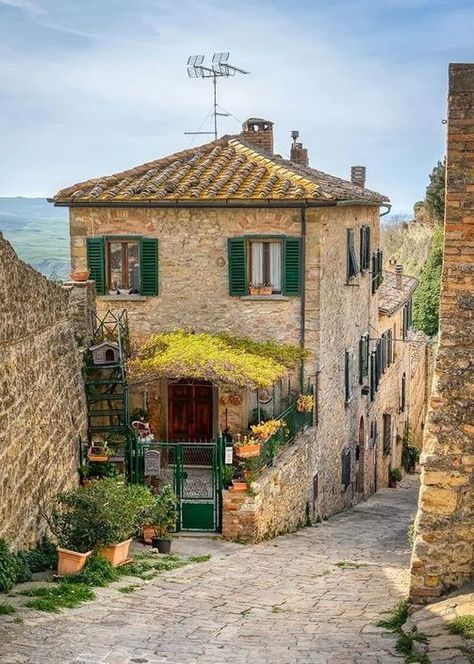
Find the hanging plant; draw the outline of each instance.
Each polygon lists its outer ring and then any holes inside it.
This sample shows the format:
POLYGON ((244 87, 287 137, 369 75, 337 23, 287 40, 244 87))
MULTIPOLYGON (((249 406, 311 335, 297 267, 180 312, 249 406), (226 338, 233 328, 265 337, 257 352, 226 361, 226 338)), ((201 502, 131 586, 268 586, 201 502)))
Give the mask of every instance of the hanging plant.
POLYGON ((314 407, 314 396, 311 394, 300 394, 296 402, 296 410, 299 412, 312 412, 314 407))
POLYGON ((281 419, 272 419, 256 425, 252 425, 250 428, 255 437, 263 442, 265 441, 278 431, 281 428, 286 426, 286 422, 281 419))

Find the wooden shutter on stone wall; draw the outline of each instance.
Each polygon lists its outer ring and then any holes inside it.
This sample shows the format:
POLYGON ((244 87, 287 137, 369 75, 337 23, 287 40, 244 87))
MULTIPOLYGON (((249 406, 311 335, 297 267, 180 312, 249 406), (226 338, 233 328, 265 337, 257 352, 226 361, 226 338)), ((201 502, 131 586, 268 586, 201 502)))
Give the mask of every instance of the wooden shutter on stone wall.
POLYGON ((245 237, 228 238, 228 264, 229 286, 229 294, 232 296, 243 296, 247 295, 247 271, 246 248, 246 241, 245 237))
POLYGON ((146 296, 154 296, 158 295, 158 240, 155 238, 142 238, 140 245, 140 275, 141 281, 140 294, 146 296))
POLYGON ((94 280, 96 284, 96 291, 98 295, 105 295, 105 259, 104 252, 105 242, 103 237, 94 237, 92 238, 87 238, 87 264, 90 271, 90 279, 94 280))
POLYGON ((282 294, 288 296, 296 296, 300 295, 302 278, 301 271, 301 242, 299 237, 286 236, 284 239, 283 250, 283 273, 284 277, 282 294))

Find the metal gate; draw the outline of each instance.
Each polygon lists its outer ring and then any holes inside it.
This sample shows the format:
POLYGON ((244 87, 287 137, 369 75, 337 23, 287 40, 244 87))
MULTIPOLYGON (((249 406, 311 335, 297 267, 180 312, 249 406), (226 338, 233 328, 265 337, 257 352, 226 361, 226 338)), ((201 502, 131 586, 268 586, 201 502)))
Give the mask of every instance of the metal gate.
POLYGON ((221 513, 222 457, 222 443, 220 437, 215 443, 193 443, 189 442, 171 443, 142 442, 137 439, 133 440, 127 457, 127 473, 129 481, 148 484, 158 493, 164 485, 171 485, 177 495, 179 504, 177 530, 200 531, 220 531, 221 513))

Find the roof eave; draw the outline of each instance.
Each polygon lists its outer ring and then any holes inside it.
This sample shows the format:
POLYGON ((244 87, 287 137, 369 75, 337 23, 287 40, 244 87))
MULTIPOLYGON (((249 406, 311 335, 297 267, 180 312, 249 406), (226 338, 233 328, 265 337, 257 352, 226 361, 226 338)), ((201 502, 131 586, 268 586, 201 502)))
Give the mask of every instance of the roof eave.
POLYGON ((67 199, 47 198, 48 202, 53 203, 55 207, 152 207, 160 208, 187 207, 255 207, 259 208, 272 207, 292 207, 296 208, 309 207, 359 206, 380 207, 385 206, 386 202, 365 200, 334 200, 310 199, 306 198, 298 199, 291 198, 287 199, 174 199, 156 200, 152 199, 134 200, 109 200, 67 199))

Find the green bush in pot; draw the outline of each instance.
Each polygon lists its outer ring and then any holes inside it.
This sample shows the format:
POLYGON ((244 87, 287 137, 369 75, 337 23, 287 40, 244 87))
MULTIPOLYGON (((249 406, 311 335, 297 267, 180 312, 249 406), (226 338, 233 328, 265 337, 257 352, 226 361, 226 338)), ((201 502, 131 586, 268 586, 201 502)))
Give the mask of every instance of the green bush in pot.
POLYGON ((167 485, 163 487, 158 495, 154 497, 154 501, 146 511, 144 515, 147 525, 152 527, 154 534, 152 541, 152 545, 162 553, 169 553, 171 546, 171 533, 176 527, 178 511, 177 511, 178 499, 171 486, 167 485))

